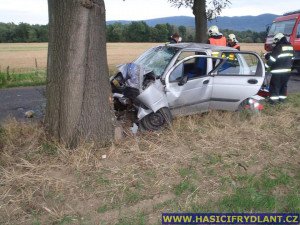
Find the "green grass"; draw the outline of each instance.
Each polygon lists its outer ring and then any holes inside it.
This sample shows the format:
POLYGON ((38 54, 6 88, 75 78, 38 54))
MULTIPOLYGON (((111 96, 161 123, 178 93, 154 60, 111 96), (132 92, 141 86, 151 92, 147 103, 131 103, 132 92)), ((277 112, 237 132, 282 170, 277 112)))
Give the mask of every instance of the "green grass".
MULTIPOLYGON (((300 213, 300 172, 299 168, 295 176, 291 176, 277 169, 274 169, 272 176, 266 173, 260 177, 250 176, 249 175, 237 177, 236 183, 241 186, 236 188, 234 193, 226 196, 214 202, 209 202, 206 204, 191 204, 191 212, 215 212, 238 213, 252 212, 277 213, 300 213)), ((229 181, 226 185, 230 185, 229 181)))
POLYGON ((23 86, 32 86, 45 85, 46 83, 46 73, 44 72, 21 73, 15 74, 10 74, 9 72, 3 73, 5 72, 0 72, 0 88, 16 87, 23 86))
POLYGON ((133 216, 128 216, 121 218, 117 224, 120 225, 142 225, 149 224, 146 221, 146 220, 145 216, 143 212, 138 212, 140 213, 137 213, 133 216))
POLYGON ((35 51, 44 50, 46 49, 47 51, 48 47, 46 46, 13 46, 5 47, 3 45, 0 49, 0 52, 12 52, 29 51, 35 51))
POLYGON ((181 183, 180 182, 177 186, 176 184, 175 187, 174 193, 178 196, 184 193, 184 192, 188 192, 193 193, 196 189, 196 188, 193 182, 188 179, 183 180, 181 183))

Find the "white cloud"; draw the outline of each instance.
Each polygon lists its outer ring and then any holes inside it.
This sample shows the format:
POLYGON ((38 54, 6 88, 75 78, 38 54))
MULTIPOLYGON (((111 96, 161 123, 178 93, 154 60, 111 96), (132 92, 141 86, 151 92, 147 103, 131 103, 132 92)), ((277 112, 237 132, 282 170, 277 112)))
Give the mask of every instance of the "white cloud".
POLYGON ((191 8, 186 8, 184 7, 179 9, 171 6, 172 5, 166 1, 168 0, 128 0, 124 1, 120 0, 111 0, 105 1, 106 7, 106 14, 107 20, 141 20, 157 18, 173 16, 193 16, 191 8))

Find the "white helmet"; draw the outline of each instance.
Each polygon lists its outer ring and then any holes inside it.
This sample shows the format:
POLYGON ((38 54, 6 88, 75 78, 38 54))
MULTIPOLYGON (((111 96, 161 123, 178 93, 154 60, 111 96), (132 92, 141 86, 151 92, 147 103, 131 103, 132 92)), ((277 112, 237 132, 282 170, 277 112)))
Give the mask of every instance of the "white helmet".
POLYGON ((233 34, 229 34, 228 39, 231 39, 233 41, 231 42, 236 42, 237 43, 238 42, 235 35, 233 34))
POLYGON ((219 30, 217 26, 214 25, 212 26, 208 29, 208 32, 207 32, 209 36, 215 35, 219 34, 219 30))
POLYGON ((274 37, 273 40, 273 44, 275 44, 281 40, 284 36, 285 35, 281 33, 277 33, 274 37))

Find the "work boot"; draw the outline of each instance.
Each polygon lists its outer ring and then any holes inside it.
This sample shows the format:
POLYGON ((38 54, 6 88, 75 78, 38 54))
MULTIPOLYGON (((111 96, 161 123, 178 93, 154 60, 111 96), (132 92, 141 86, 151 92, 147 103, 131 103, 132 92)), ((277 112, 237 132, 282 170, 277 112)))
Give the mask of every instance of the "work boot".
POLYGON ((275 100, 269 99, 268 102, 269 104, 274 105, 278 104, 279 102, 279 100, 275 100))
POLYGON ((281 103, 285 103, 286 101, 286 96, 285 98, 281 98, 280 96, 279 101, 281 103))

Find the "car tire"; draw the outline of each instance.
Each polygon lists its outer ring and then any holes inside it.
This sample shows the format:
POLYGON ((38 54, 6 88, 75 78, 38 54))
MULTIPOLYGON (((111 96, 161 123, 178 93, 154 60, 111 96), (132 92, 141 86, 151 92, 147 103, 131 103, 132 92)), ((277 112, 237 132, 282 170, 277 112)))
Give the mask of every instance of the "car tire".
POLYGON ((144 117, 141 121, 142 125, 146 130, 153 131, 165 128, 169 127, 168 126, 172 121, 172 117, 171 113, 169 109, 165 107, 166 108, 162 108, 155 113, 153 112, 144 117))

